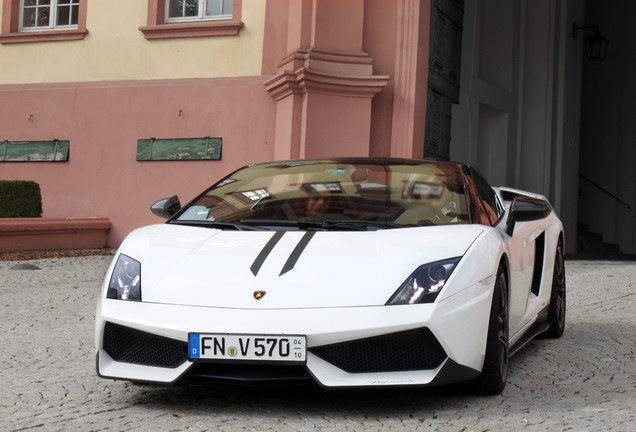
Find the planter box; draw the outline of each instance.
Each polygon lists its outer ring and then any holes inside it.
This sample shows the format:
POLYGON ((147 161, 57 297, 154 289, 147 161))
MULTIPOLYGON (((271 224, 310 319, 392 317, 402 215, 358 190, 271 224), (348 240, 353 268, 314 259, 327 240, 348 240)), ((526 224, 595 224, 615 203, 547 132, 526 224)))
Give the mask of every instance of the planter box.
POLYGON ((108 235, 112 225, 108 218, 94 217, 96 218, 0 218, 0 253, 5 252, 39 251, 48 250, 79 249, 87 249, 107 247, 108 235))

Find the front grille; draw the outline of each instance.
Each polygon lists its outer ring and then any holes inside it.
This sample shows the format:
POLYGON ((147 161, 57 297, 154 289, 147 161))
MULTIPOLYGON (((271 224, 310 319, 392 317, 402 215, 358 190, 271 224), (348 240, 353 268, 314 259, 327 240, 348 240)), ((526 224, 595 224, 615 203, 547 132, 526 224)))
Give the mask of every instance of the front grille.
POLYGON ((104 349, 108 355, 116 361, 142 365, 175 368, 187 360, 187 343, 133 329, 123 326, 107 322, 104 329, 103 342, 104 349))
POLYGON ((345 342, 336 344, 310 348, 309 351, 326 361, 347 372, 353 373, 388 372, 399 371, 428 370, 437 368, 447 357, 445 352, 430 330, 426 328, 412 330, 345 342))

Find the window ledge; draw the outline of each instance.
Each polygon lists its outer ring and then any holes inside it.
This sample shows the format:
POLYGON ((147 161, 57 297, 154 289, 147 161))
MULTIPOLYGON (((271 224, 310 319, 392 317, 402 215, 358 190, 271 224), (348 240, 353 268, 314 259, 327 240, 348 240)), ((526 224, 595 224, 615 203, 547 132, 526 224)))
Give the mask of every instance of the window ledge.
POLYGON ((243 22, 237 21, 224 21, 222 22, 209 22, 195 23, 169 24, 151 25, 139 27, 139 30, 144 33, 145 39, 160 39, 175 38, 198 37, 221 36, 236 36, 244 26, 243 22))
POLYGON ((88 33, 88 29, 83 29, 81 30, 78 29, 74 30, 52 30, 33 32, 32 31, 0 34, 0 44, 20 43, 41 42, 59 41, 82 40, 88 33))

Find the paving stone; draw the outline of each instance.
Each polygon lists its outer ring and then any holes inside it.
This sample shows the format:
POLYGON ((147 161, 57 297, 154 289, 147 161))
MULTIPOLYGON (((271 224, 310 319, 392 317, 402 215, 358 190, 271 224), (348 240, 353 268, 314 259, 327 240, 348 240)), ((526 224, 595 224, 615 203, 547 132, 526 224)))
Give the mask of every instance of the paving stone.
POLYGON ((536 339, 510 359, 508 385, 500 396, 483 397, 464 394, 460 391, 412 389, 328 391, 317 387, 288 387, 274 388, 221 386, 161 387, 137 386, 124 382, 101 379, 95 373, 93 329, 96 302, 102 280, 112 257, 107 255, 33 260, 27 263, 40 269, 36 271, 15 271, 16 261, 0 261, 0 430, 5 431, 287 431, 401 431, 432 430, 442 432, 512 431, 636 431, 636 288, 636 262, 567 261, 568 307, 566 332, 560 340, 536 339))

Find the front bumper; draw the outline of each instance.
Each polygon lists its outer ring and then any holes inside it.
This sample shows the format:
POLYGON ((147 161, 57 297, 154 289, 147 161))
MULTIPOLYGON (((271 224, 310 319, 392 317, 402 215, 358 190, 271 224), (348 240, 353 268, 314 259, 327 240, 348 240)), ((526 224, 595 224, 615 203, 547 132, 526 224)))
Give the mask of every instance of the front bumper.
MULTIPOLYGON (((113 349, 104 350, 104 331, 108 323, 148 334, 155 340, 164 340, 186 344, 189 332, 277 334, 306 334, 308 348, 306 370, 321 386, 332 387, 406 385, 437 385, 466 380, 478 375, 483 363, 492 287, 476 283, 439 303, 417 305, 303 309, 278 309, 258 310, 181 306, 102 299, 98 305, 95 330, 98 374, 103 377, 146 382, 173 383, 186 378, 198 368, 186 358, 183 362, 162 367, 135 360, 134 356, 109 355, 107 351, 113 354, 113 349), (352 372, 325 353, 320 347, 346 343, 354 347, 361 340, 390 340, 395 338, 381 335, 406 334, 415 329, 430 333, 432 342, 438 343, 443 356, 417 370, 399 370, 378 368, 352 372)), ((379 349, 369 351, 383 355, 394 348, 388 343, 384 353, 379 349)))

